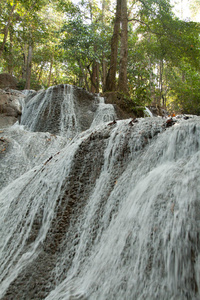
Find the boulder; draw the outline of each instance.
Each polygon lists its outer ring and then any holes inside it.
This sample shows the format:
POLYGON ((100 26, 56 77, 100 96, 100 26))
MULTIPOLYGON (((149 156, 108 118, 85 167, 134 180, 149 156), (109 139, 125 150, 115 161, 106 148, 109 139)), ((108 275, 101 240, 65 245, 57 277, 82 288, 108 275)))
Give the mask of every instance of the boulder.
POLYGON ((129 98, 128 97, 126 98, 121 94, 119 92, 115 91, 116 92, 106 92, 102 95, 105 99, 105 103, 108 104, 112 104, 114 107, 118 117, 118 119, 126 119, 138 117, 142 117, 143 116, 143 112, 141 108, 137 107, 134 107, 134 105, 133 101, 129 98))
POLYGON ((9 87, 8 88, 16 89, 17 87, 17 79, 13 76, 9 74, 5 73, 1 73, 0 76, 0 87, 1 89, 9 87))
POLYGON ((7 89, 4 90, 0 89, 0 128, 2 128, 7 127, 13 125, 16 121, 21 119, 20 118, 22 113, 22 108, 24 99, 26 96, 22 93, 18 91, 7 88, 7 89))

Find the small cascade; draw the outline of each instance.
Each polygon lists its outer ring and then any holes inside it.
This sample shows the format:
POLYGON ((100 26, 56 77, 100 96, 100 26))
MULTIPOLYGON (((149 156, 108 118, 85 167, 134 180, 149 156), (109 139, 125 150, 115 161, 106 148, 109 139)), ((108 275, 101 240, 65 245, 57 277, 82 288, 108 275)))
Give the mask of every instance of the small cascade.
POLYGON ((75 101, 73 91, 73 87, 68 85, 58 85, 60 86, 49 87, 46 91, 42 91, 38 94, 31 98, 26 105, 25 111, 22 117, 21 124, 31 131, 37 131, 48 132, 70 138, 74 137, 76 133, 80 132, 77 119, 75 112, 75 101))
POLYGON ((37 94, 27 103, 21 119, 21 124, 24 125, 31 131, 48 131, 48 129, 46 130, 46 123, 45 121, 49 118, 53 117, 51 110, 53 88, 52 87, 48 89, 46 90, 48 91, 43 91, 38 94, 37 94))
POLYGON ((0 152, 0 190, 8 184, 20 176, 27 171, 31 169, 35 166, 39 165, 44 162, 50 157, 61 150, 68 143, 68 139, 48 133, 26 131, 23 126, 15 125, 10 128, 4 129, 3 133, 2 142, 4 151, 0 152))
MULTIPOLYGON (((27 172, 14 182, 9 187, 4 189, 3 193, 0 197, 1 212, 0 223, 5 225, 1 228, 3 235, 1 241, 1 246, 0 281, 2 281, 0 292, 0 298, 13 280, 17 279, 20 273, 27 267, 31 265, 33 261, 39 257, 42 250, 47 259, 49 250, 43 248, 44 242, 55 212, 56 212, 56 205, 59 201, 61 191, 63 182, 70 171, 70 167, 73 161, 72 157, 79 143, 72 145, 69 152, 61 154, 60 168, 56 162, 57 167, 50 171, 47 164, 52 160, 55 164, 58 153, 51 157, 44 163, 27 172), (15 224, 12 228, 11 224, 15 224), (17 200, 13 201, 14 197, 17 200), (23 189, 21 190, 22 185, 23 189)), ((47 267, 47 262, 43 255, 44 261, 37 261, 43 268, 47 267)), ((26 274, 26 280, 28 283, 28 277, 26 274)), ((53 264, 53 257, 51 262, 53 264)))
POLYGON ((61 107, 60 126, 60 135, 69 138, 73 138, 80 130, 78 124, 77 117, 76 119, 74 100, 73 88, 72 86, 64 85, 64 89, 63 102, 61 103, 61 107))
POLYGON ((145 106, 144 115, 148 117, 153 117, 153 115, 149 108, 147 106, 146 108, 145 106))
POLYGON ((200 117, 191 117, 186 120, 180 119, 170 123, 161 118, 144 118, 133 120, 117 120, 114 112, 110 106, 106 112, 102 98, 90 102, 89 111, 86 115, 86 97, 79 102, 77 95, 80 91, 68 86, 49 88, 43 95, 40 93, 28 101, 25 107, 23 119, 24 127, 29 127, 29 132, 19 126, 5 129, 1 134, 0 162, 9 178, 3 182, 0 196, 0 299, 59 300, 119 300, 124 299, 147 300, 195 300, 200 299, 200 269, 199 265, 200 251, 199 235, 200 225, 200 206, 199 202, 200 186, 200 117), (38 129, 46 125, 50 130, 51 117, 56 117, 56 109, 60 121, 53 124, 64 136, 59 136, 46 132, 31 132, 30 128, 38 129), (92 116, 87 125, 87 130, 81 131, 83 115, 92 116), (36 107, 32 117, 27 111, 32 107, 36 107), (54 105, 56 95, 57 109, 54 105), (70 139, 70 129, 73 133, 70 139), (48 110, 45 98, 48 102, 48 110))
POLYGON ((96 98, 98 102, 98 107, 94 117, 93 121, 91 125, 91 128, 95 128, 94 127, 103 123, 109 122, 114 120, 116 119, 116 115, 115 110, 112 104, 105 104, 104 98, 99 96, 96 98))

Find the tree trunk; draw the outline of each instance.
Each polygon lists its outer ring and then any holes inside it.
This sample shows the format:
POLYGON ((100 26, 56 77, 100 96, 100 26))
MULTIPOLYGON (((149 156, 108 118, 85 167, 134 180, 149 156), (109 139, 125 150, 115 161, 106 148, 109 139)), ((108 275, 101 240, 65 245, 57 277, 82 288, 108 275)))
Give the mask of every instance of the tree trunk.
POLYGON ((163 61, 161 58, 159 66, 159 86, 160 94, 159 105, 162 106, 163 96, 163 61))
MULTIPOLYGON (((94 62, 92 66, 92 73, 90 74, 91 80, 91 92, 94 93, 99 93, 99 64, 96 62, 94 62)), ((89 71, 90 73, 90 70, 89 71)))
POLYGON ((107 63, 105 58, 105 54, 103 52, 102 57, 102 90, 104 91, 106 87, 106 79, 107 67, 107 63))
POLYGON ((23 59, 22 74, 22 78, 25 82, 26 78, 26 74, 27 62, 27 55, 28 49, 27 51, 27 46, 26 44, 22 50, 23 52, 23 59))
POLYGON ((79 59, 79 64, 82 74, 84 78, 86 90, 90 91, 89 90, 89 87, 87 79, 87 74, 85 74, 83 65, 81 61, 79 59))
MULTIPOLYGON (((106 84, 106 76, 107 68, 107 64, 104 51, 102 53, 102 77, 101 75, 102 79, 102 90, 105 90, 106 84)), ((103 0, 102 3, 102 25, 104 24, 105 10, 106 5, 105 0, 103 0)))
POLYGON ((41 62, 40 68, 37 75, 39 75, 37 77, 37 81, 40 82, 41 80, 43 69, 45 65, 45 62, 43 62, 42 64, 41 62))
POLYGON ((90 16, 90 20, 92 24, 93 18, 93 9, 92 5, 93 3, 91 2, 94 2, 90 0, 88 1, 90 16))
POLYGON ((12 75, 13 75, 13 30, 12 26, 10 26, 9 31, 9 36, 10 40, 9 51, 8 66, 8 73, 12 75))
POLYGON ((52 71, 53 63, 54 60, 52 56, 52 58, 50 63, 50 67, 49 74, 48 82, 47 86, 49 87, 51 82, 52 71))
POLYGON ((29 45, 28 52, 27 62, 26 75, 26 80, 25 89, 30 89, 31 72, 32 58, 33 46, 31 45, 29 45))
POLYGON ((121 34, 121 40, 120 57, 119 76, 118 86, 118 90, 126 94, 128 93, 127 78, 127 68, 128 48, 128 25, 127 6, 127 0, 121 0, 121 21, 122 25, 121 34))
POLYGON ((116 81, 117 61, 118 48, 119 40, 120 25, 121 13, 121 1, 123 0, 117 0, 116 15, 115 19, 114 30, 111 42, 111 50, 110 67, 107 75, 106 82, 105 90, 103 91, 114 91, 116 88, 116 81))

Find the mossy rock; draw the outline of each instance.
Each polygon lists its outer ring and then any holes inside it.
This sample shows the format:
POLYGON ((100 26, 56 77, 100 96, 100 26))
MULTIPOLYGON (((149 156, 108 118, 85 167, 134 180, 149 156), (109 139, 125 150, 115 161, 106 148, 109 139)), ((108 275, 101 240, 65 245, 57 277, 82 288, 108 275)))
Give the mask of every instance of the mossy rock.
POLYGON ((130 97, 122 95, 122 94, 116 91, 117 92, 106 92, 102 95, 105 99, 105 103, 109 103, 114 105, 117 115, 118 118, 121 119, 132 118, 139 117, 143 117, 144 115, 143 111, 143 107, 136 106, 134 102, 130 97))

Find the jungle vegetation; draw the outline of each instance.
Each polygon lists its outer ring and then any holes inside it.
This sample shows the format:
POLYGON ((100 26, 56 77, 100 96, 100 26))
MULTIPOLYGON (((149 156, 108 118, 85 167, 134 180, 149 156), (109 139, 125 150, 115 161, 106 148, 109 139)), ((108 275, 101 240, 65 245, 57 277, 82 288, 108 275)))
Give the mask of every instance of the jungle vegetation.
POLYGON ((176 14, 174 8, 168 0, 118 0, 114 2, 110 0, 83 0, 79 1, 61 0, 3 0, 0 4, 0 73, 8 73, 17 77, 19 89, 33 89, 37 90, 61 83, 71 84, 84 88, 93 93, 112 94, 117 94, 119 99, 128 100, 130 104, 143 107, 151 104, 165 107, 169 110, 183 113, 200 114, 200 27, 197 16, 200 11, 200 0, 192 0, 190 6, 190 15, 186 18, 176 14))

